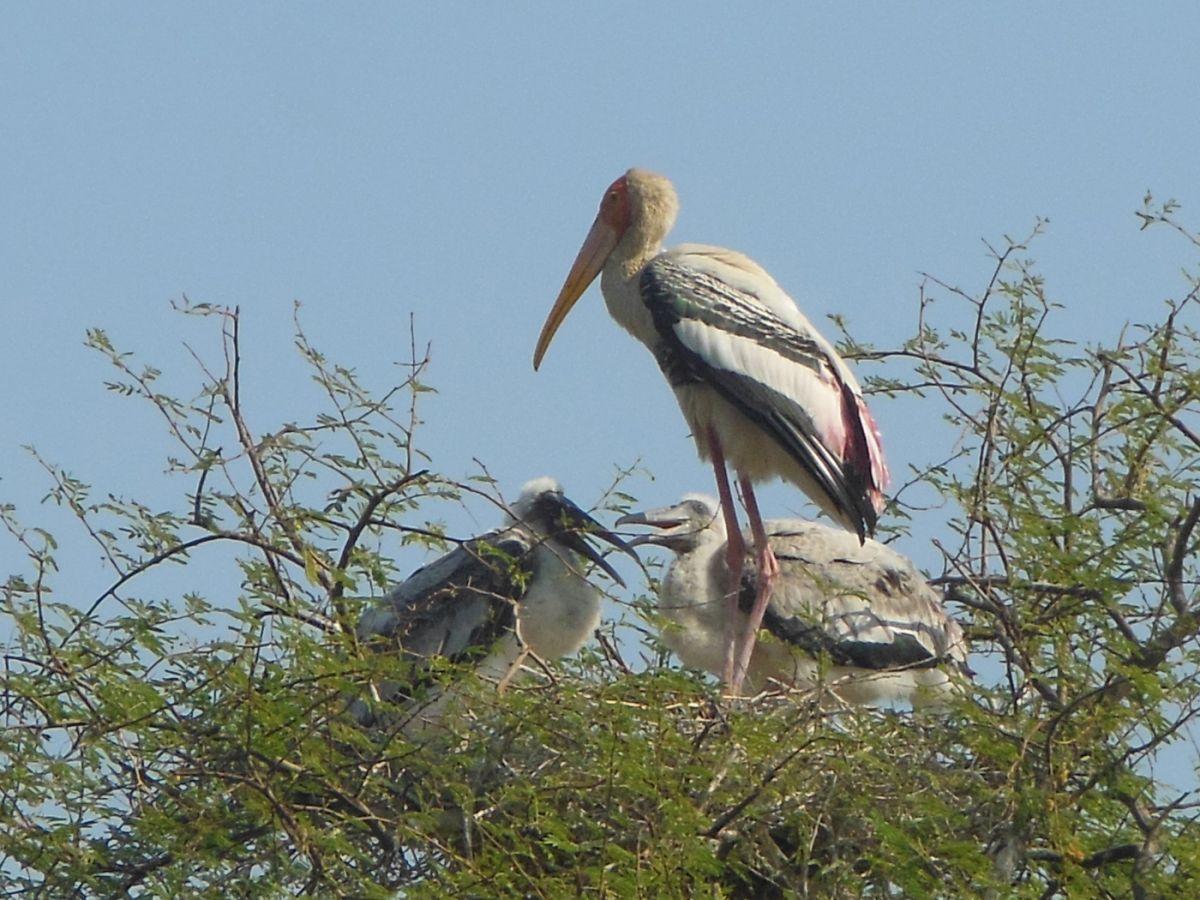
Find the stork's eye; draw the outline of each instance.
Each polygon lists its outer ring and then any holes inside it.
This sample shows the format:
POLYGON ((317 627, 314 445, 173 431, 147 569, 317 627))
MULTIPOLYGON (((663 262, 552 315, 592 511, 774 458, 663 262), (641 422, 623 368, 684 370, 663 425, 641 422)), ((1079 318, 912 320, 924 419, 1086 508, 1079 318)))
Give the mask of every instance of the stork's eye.
POLYGON ((606 199, 610 204, 618 201, 619 197, 618 193, 616 191, 612 191, 607 195, 606 199))

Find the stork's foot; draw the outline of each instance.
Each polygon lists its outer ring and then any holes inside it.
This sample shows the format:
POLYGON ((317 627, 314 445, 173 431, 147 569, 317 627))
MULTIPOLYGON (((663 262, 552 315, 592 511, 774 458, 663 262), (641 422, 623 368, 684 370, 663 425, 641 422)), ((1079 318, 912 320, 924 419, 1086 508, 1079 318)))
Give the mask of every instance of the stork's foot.
POLYGON ((781 568, 769 544, 765 541, 762 546, 756 548, 756 562, 759 579, 759 590, 761 595, 765 587, 768 596, 781 573, 781 568))

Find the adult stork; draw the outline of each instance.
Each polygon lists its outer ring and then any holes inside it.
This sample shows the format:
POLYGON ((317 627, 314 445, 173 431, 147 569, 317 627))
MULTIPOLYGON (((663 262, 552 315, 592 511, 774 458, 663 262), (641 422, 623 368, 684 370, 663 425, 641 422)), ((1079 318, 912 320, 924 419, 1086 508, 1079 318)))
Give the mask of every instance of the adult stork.
POLYGON ((728 571, 740 573, 746 552, 726 471, 726 461, 736 472, 756 552, 758 594, 740 641, 736 632, 737 584, 729 584, 724 680, 733 695, 738 695, 779 567, 766 537, 752 483, 780 477, 798 486, 827 514, 863 539, 873 533, 888 476, 878 432, 852 371, 766 271, 739 252, 690 243, 664 251, 661 243, 675 222, 679 200, 667 178, 642 169, 630 169, 605 191, 595 220, 540 333, 533 360, 537 370, 557 329, 598 272, 606 305, 617 322, 651 350, 674 391, 702 458, 712 462, 727 532, 728 571))
MULTIPOLYGON (((916 706, 940 702, 952 683, 951 671, 968 675, 966 642, 959 624, 947 614, 938 595, 904 556, 871 539, 861 543, 848 532, 805 520, 768 520, 764 526, 781 571, 761 624, 769 638, 759 641, 749 662, 747 682, 755 691, 771 685, 828 686, 839 698, 856 704, 901 699, 916 706), (822 677, 822 662, 829 666, 822 677)), ((678 505, 624 516, 617 525, 646 525, 658 531, 632 539, 631 544, 651 543, 669 548, 676 555, 661 583, 658 608, 670 623, 662 638, 685 665, 718 673, 723 665, 725 612, 722 597, 727 577, 724 522, 718 517, 715 500, 690 494, 678 505)), ((756 592, 757 573, 747 566, 739 579, 739 618, 747 620, 756 592)))
MULTIPOLYGON (((360 640, 378 650, 397 654, 396 679, 381 686, 378 692, 389 721, 398 719, 403 731, 412 738, 441 721, 446 707, 460 696, 437 679, 437 658, 471 667, 482 678, 503 684, 513 676, 529 654, 548 662, 575 652, 586 642, 599 622, 600 592, 585 576, 590 561, 623 587, 622 578, 588 541, 590 535, 604 540, 637 558, 632 549, 567 498, 553 478, 538 478, 525 484, 503 527, 470 540, 417 571, 361 616, 356 630, 360 640)), ((351 711, 360 722, 367 724, 378 718, 369 705, 359 701, 351 711)))

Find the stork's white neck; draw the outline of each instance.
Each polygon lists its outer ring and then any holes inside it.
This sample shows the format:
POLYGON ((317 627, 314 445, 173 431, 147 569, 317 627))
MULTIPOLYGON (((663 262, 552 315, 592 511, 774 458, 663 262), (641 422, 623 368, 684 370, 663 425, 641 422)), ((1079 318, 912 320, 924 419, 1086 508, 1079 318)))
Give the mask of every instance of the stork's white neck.
POLYGON ((722 544, 719 539, 705 541, 693 549, 679 555, 669 568, 663 581, 658 604, 659 611, 674 624, 663 631, 663 640, 685 665, 714 672, 723 671, 727 606, 720 586, 725 583, 722 544))
POLYGON ((573 552, 554 541, 547 541, 534 550, 534 577, 528 590, 517 606, 517 626, 521 639, 532 652, 548 662, 576 652, 587 640, 599 623, 600 592, 583 577, 585 563, 573 552))
POLYGON ((641 296, 640 279, 642 270, 649 261, 662 250, 659 244, 631 246, 634 235, 630 232, 618 245, 604 266, 601 276, 601 288, 609 314, 626 330, 645 345, 653 349, 658 339, 651 315, 641 296))

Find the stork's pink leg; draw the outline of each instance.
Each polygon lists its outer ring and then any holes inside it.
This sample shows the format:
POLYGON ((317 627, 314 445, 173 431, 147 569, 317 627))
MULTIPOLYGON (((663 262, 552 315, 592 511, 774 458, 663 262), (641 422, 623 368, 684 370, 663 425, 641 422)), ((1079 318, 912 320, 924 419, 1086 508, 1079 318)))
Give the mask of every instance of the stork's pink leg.
POLYGON ((739 692, 742 680, 747 672, 756 643, 758 633, 772 590, 780 572, 780 568, 771 548, 750 480, 744 476, 739 476, 739 482, 755 546, 758 577, 757 594, 741 639, 738 657, 734 668, 735 678, 730 690, 735 694, 739 692))
POLYGON ((726 469, 722 446, 714 429, 709 427, 707 431, 708 444, 716 478, 719 498, 727 536, 726 551, 727 573, 726 595, 727 611, 725 630, 726 643, 723 670, 723 683, 735 696, 743 678, 736 677, 734 668, 737 648, 737 627, 741 575, 746 553, 746 549, 737 517, 726 469))

